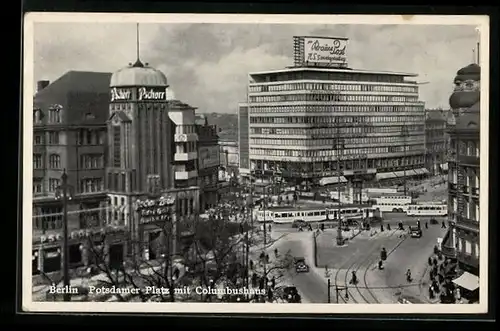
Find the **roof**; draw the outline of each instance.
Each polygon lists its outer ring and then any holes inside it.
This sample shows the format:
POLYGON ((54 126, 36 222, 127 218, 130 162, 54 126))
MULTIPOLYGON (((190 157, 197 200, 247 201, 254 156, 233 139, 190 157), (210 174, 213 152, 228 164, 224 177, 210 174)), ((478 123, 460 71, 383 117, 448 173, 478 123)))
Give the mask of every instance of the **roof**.
POLYGON ((34 107, 41 110, 43 121, 48 118, 47 113, 48 109, 55 105, 60 105, 65 112, 63 118, 64 124, 79 125, 95 125, 104 124, 108 118, 109 92, 109 85, 111 73, 82 71, 68 71, 63 75, 34 95, 34 107))
POLYGON ((447 114, 442 110, 427 110, 426 113, 426 119, 431 120, 442 121, 446 121, 447 114))
POLYGON ((449 103, 451 108, 453 109, 464 108, 468 108, 479 102, 480 98, 480 91, 456 91, 451 94, 451 95, 449 99, 449 103))
POLYGON ((299 72, 302 71, 316 71, 329 72, 352 73, 378 74, 392 75, 396 76, 417 77, 419 74, 411 73, 394 72, 386 71, 378 71, 355 69, 349 69, 327 68, 303 67, 292 67, 283 69, 273 70, 249 73, 249 75, 259 75, 277 73, 299 72))
POLYGON ((136 63, 130 65, 117 71, 112 75, 109 86, 112 87, 128 87, 132 86, 151 87, 168 87, 167 77, 160 71, 154 68, 148 66, 137 60, 136 63))

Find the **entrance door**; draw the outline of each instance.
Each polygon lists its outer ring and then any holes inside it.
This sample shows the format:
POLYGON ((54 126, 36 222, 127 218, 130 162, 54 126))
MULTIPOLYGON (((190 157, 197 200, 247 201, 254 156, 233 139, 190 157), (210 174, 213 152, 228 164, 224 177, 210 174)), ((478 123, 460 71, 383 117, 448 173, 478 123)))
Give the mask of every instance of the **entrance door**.
POLYGON ((149 256, 149 260, 155 260, 159 257, 157 255, 158 249, 160 245, 160 237, 161 231, 156 231, 154 232, 149 232, 149 256))
POLYGON ((114 244, 110 246, 109 251, 110 267, 113 269, 119 269, 122 267, 123 263, 124 249, 123 244, 114 244))
POLYGON ((44 257, 43 270, 46 274, 47 273, 58 271, 60 270, 61 266, 61 255, 59 251, 61 249, 57 248, 51 248, 44 251, 45 256, 44 257))

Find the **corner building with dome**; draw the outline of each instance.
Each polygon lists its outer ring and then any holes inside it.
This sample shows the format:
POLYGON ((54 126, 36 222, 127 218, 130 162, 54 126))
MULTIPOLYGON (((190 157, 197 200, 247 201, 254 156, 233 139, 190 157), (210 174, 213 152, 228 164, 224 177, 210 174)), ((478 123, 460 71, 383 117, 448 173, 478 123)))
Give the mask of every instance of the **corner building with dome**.
POLYGON ((448 124, 448 129, 450 140, 450 156, 448 162, 448 207, 450 228, 443 239, 442 251, 445 256, 457 262, 459 269, 459 277, 453 281, 472 297, 478 297, 479 279, 479 255, 480 193, 480 79, 481 74, 479 65, 474 63, 463 68, 458 71, 454 80, 454 90, 450 97, 449 102, 453 115, 448 124))
POLYGON ((107 122, 108 148, 107 152, 106 185, 110 207, 107 214, 107 224, 126 228, 130 236, 124 247, 126 257, 140 257, 144 260, 153 260, 169 252, 177 252, 182 234, 189 233, 199 208, 199 190, 197 184, 198 171, 197 164, 197 136, 195 128, 195 108, 176 100, 169 88, 166 76, 162 72, 137 59, 135 63, 119 70, 112 75, 110 82, 109 118, 107 122), (161 224, 168 224, 167 229, 161 224))

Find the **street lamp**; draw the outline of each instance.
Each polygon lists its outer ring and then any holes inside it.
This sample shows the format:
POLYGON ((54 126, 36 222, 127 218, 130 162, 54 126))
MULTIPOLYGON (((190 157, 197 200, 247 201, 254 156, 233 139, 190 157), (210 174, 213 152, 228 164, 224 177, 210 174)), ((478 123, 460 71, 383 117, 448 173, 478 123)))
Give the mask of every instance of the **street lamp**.
POLYGON ((62 201, 63 209, 63 248, 61 252, 62 254, 63 279, 64 283, 65 291, 63 295, 63 301, 71 301, 71 296, 68 289, 70 285, 69 270, 69 256, 68 233, 68 214, 67 205, 68 201, 72 199, 73 193, 73 187, 67 183, 67 176, 65 168, 61 177, 62 184, 56 188, 56 193, 55 198, 62 201))
POLYGON ((408 195, 407 194, 407 186, 406 171, 407 151, 407 137, 409 136, 408 127, 404 124, 401 129, 401 135, 403 138, 404 145, 403 146, 404 156, 403 161, 404 179, 403 177, 404 192, 404 196, 408 195))

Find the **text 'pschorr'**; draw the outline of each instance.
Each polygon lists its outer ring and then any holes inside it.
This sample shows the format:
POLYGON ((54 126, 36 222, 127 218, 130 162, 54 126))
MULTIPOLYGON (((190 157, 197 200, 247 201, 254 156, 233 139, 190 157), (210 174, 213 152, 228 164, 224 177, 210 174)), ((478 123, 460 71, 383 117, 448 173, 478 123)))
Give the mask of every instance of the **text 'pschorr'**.
POLYGON ((144 87, 138 89, 138 100, 166 100, 166 92, 164 91, 155 91, 154 89, 150 89, 148 90, 144 87))

